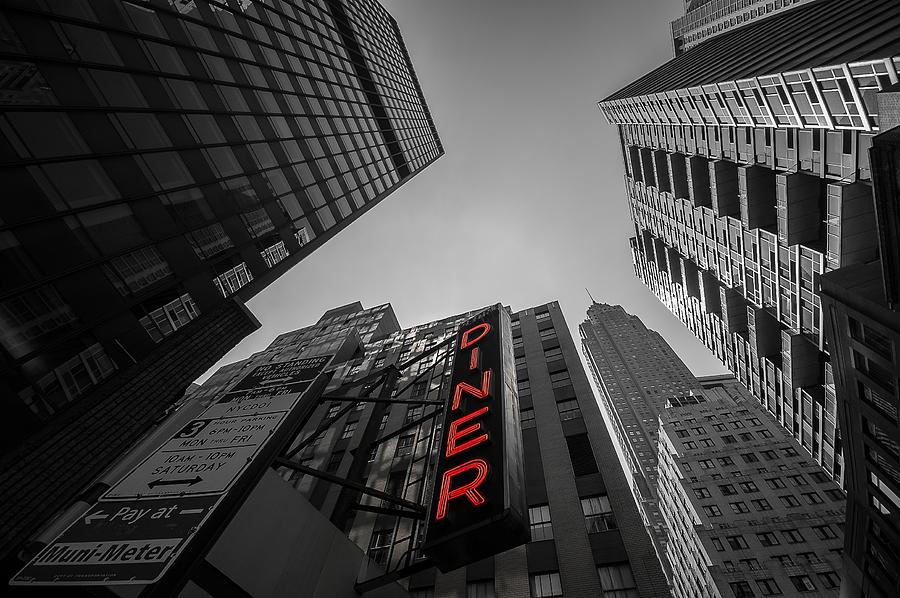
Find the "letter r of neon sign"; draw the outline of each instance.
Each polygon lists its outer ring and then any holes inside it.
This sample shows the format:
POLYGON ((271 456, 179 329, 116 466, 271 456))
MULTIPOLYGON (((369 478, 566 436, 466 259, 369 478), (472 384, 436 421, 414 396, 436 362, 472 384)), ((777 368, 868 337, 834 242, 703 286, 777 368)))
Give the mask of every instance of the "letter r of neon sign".
POLYGON ((445 471, 442 477, 435 520, 441 520, 446 517, 448 502, 463 496, 467 498, 473 506, 478 506, 486 502, 485 498, 477 489, 486 479, 488 472, 488 463, 482 459, 474 459, 445 471), (475 471, 474 479, 455 488, 450 489, 454 478, 468 471, 475 471))

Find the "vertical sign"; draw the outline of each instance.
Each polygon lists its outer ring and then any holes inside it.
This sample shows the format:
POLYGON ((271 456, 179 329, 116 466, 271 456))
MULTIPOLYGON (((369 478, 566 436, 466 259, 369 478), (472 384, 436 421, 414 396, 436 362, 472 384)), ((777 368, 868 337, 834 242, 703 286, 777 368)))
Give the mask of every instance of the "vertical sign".
POLYGON ((499 303, 461 326, 455 340, 455 351, 450 390, 443 417, 442 434, 422 550, 441 571, 448 571, 522 544, 530 540, 524 489, 524 471, 510 317, 499 303))

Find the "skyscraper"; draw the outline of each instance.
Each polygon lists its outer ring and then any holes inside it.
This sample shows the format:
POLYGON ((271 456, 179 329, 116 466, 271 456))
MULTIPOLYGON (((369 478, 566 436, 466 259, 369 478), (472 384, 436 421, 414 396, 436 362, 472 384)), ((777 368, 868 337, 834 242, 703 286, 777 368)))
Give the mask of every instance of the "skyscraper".
POLYGON ((814 0, 685 0, 685 14, 671 23, 673 44, 676 56, 710 38, 740 26, 752 20, 758 20, 814 0))
POLYGON ((606 417, 627 467, 632 490, 645 524, 651 532, 655 546, 669 575, 665 546, 667 533, 658 501, 658 441, 659 419, 670 398, 700 390, 696 379, 672 349, 658 333, 647 328, 640 319, 627 313, 621 306, 594 303, 588 308, 587 319, 579 326, 583 350, 599 390, 606 417))
POLYGON ((796 442, 735 379, 729 376, 700 378, 701 393, 672 397, 660 420, 659 467, 660 506, 669 532, 667 551, 672 568, 673 595, 683 598, 698 598, 789 595, 837 596, 841 580, 844 508, 844 493, 809 457, 800 452, 796 442))
POLYGON ((818 279, 823 273, 874 258, 876 248, 868 150, 880 125, 875 94, 898 80, 900 42, 892 30, 900 25, 900 7, 895 2, 819 0, 741 25, 701 43, 598 103, 602 112, 619 131, 626 168, 625 183, 636 234, 631 243, 636 273, 659 299, 706 344, 832 477, 841 479, 842 465, 833 374, 823 331, 818 279))
MULTIPOLYGON (((608 435, 559 305, 554 302, 511 314, 525 469, 525 486, 532 542, 443 575, 433 568, 414 573, 405 581, 413 597, 514 595, 584 597, 607 595, 648 598, 669 596, 667 585, 608 435)), ((428 401, 447 400, 450 368, 439 350, 407 369, 397 384, 396 400, 427 402, 421 405, 325 401, 300 433, 293 463, 342 477, 359 470, 366 486, 412 502, 422 501, 440 434, 434 427, 428 401), (369 450, 360 447, 365 434, 371 427, 381 439, 369 450)), ((280 335, 268 349, 249 358, 239 367, 223 368, 186 399, 201 400, 227 390, 258 364, 319 354, 356 333, 362 348, 337 370, 336 382, 360 379, 387 365, 408 363, 451 336, 474 312, 401 329, 389 304, 365 310, 358 302, 327 312, 315 325, 280 335)), ((379 498, 361 497, 356 507, 346 500, 348 490, 308 471, 281 467, 282 478, 365 551, 370 560, 366 576, 375 577, 386 569, 415 563, 422 528, 415 520, 397 516, 379 498)))
POLYGON ((618 445, 618 452, 634 482, 631 486, 658 549, 665 554, 666 572, 674 596, 686 598, 726 598, 785 593, 792 591, 817 591, 819 596, 836 596, 840 578, 844 493, 739 382, 730 376, 695 378, 663 338, 618 306, 593 303, 580 329, 583 350, 600 392, 605 419, 618 445))
POLYGON ((0 205, 3 287, 0 293, 0 394, 4 395, 3 452, 0 499, 5 506, 0 556, 5 555, 163 413, 198 376, 259 324, 242 304, 444 153, 396 23, 375 0, 324 0, 276 3, 228 0, 149 2, 75 1, 43 3, 6 1, 0 14, 0 104, 0 165, 7 200, 0 205))

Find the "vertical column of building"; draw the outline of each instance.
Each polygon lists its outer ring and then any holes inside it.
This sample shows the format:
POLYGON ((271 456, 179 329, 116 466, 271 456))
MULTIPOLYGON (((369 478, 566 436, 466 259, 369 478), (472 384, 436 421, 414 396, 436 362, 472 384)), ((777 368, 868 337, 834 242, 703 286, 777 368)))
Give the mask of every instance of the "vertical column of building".
POLYGON ((665 524, 657 502, 657 454, 658 420, 670 396, 684 394, 699 388, 694 377, 669 346, 657 333, 646 328, 639 319, 626 313, 622 307, 594 303, 588 310, 588 319, 581 325, 582 347, 599 387, 606 412, 612 424, 620 455, 624 458, 633 480, 632 488, 645 523, 651 531, 655 545, 664 562, 666 535, 665 524))

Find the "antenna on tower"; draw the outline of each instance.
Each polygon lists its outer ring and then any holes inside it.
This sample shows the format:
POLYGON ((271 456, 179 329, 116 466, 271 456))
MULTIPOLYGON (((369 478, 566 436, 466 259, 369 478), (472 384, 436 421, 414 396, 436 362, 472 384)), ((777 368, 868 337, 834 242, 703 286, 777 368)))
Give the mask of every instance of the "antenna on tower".
POLYGON ((585 291, 586 291, 592 303, 596 303, 587 287, 585 287, 585 291))

